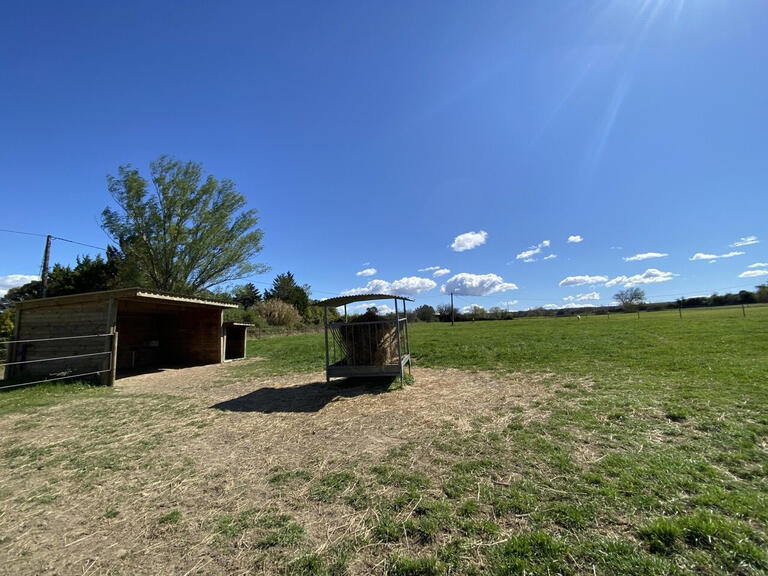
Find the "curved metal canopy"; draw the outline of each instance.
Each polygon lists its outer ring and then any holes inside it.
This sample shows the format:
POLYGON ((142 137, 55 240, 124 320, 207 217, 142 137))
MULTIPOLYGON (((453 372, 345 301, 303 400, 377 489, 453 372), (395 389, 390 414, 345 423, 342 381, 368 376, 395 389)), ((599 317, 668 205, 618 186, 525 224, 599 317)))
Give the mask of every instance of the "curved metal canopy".
POLYGON ((384 294, 360 294, 356 295, 350 295, 331 298, 318 302, 317 305, 332 307, 343 306, 355 302, 378 300, 385 300, 392 299, 413 302, 413 300, 409 298, 401 296, 384 294))

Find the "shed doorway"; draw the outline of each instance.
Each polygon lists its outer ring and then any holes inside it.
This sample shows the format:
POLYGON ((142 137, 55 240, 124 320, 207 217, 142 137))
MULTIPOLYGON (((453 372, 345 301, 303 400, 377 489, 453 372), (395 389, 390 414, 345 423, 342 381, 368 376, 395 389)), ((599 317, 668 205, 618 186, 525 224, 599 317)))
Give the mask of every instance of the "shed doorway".
POLYGON ((215 309, 129 300, 119 300, 115 327, 118 333, 117 372, 142 371, 161 368, 198 365, 221 362, 221 310, 215 309))

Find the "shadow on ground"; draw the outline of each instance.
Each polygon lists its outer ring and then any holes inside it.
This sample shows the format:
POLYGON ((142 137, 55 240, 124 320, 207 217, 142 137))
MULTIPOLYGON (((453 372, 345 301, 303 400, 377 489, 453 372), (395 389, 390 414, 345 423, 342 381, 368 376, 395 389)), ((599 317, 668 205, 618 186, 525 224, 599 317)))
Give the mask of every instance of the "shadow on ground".
POLYGON ((349 378, 328 383, 324 382, 313 382, 290 387, 277 388, 271 387, 261 388, 245 395, 215 404, 210 407, 221 411, 270 413, 277 412, 317 412, 336 398, 350 398, 365 395, 375 395, 390 391, 393 387, 396 378, 349 378))

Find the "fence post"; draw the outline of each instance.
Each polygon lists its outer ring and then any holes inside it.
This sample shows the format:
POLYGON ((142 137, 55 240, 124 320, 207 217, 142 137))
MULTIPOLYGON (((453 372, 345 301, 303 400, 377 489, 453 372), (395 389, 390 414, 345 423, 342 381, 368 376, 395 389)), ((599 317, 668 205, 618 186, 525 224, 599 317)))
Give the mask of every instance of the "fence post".
POLYGON ((113 386, 116 378, 117 353, 118 347, 118 332, 114 331, 112 335, 112 343, 110 359, 110 366, 109 381, 108 385, 113 386))

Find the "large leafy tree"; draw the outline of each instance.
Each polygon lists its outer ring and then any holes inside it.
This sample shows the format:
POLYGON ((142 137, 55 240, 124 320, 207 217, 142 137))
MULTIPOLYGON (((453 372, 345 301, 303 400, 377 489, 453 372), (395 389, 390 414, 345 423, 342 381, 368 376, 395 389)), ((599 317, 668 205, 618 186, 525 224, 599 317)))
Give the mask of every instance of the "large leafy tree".
POLYGON ((158 290, 182 293, 198 293, 217 285, 266 271, 267 267, 252 261, 262 248, 261 244, 263 233, 257 226, 258 220, 255 209, 246 209, 246 198, 238 193, 233 182, 203 175, 203 165, 193 162, 181 162, 165 155, 150 164, 150 182, 129 165, 119 167, 117 176, 108 175, 108 188, 118 208, 106 207, 102 213, 102 227, 118 243, 125 258, 135 269, 136 277, 141 284, 158 290))

